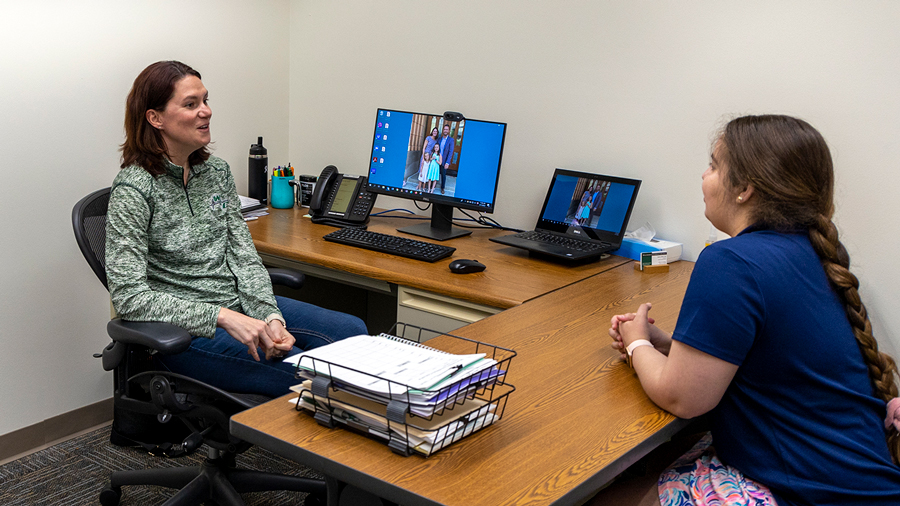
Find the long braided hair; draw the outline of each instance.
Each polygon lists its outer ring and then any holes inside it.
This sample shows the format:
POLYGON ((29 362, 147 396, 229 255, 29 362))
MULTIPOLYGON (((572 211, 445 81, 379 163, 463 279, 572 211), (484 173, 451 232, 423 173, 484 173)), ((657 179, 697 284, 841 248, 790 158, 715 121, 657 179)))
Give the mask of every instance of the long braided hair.
MULTIPOLYGON (((893 358, 879 351, 866 310, 858 292, 859 280, 849 269, 850 259, 832 220, 834 212, 834 174, 830 152, 821 134, 806 122, 792 117, 776 115, 738 117, 730 121, 719 136, 719 148, 728 169, 728 187, 741 188, 752 184, 756 201, 753 222, 778 230, 808 229, 810 241, 822 264, 829 281, 843 303, 856 340, 866 363, 875 396, 886 402, 898 396, 897 367, 893 358)), ((886 436, 889 449, 895 463, 900 461, 900 433, 892 427, 886 436)))

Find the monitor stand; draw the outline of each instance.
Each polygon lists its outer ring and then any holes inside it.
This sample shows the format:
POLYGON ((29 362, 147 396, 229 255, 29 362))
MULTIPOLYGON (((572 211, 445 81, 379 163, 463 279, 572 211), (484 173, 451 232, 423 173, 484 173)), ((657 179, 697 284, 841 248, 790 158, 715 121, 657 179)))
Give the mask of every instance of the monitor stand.
POLYGON ((396 229, 400 232, 442 241, 472 234, 471 231, 452 226, 452 219, 454 208, 452 205, 432 203, 432 215, 430 223, 424 223, 396 229))

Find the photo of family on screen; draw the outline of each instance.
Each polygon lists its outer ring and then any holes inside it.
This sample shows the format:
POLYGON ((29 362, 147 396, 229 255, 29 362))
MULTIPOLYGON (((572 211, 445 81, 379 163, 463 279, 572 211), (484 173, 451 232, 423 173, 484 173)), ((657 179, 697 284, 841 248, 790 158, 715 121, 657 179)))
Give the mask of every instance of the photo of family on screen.
POLYGON ((572 226, 592 228, 596 228, 610 188, 610 182, 602 180, 592 180, 579 178, 565 222, 572 226))
POLYGON ((414 114, 412 122, 403 188, 420 192, 438 194, 451 197, 455 194, 465 121, 447 121, 440 115, 430 115, 414 114))

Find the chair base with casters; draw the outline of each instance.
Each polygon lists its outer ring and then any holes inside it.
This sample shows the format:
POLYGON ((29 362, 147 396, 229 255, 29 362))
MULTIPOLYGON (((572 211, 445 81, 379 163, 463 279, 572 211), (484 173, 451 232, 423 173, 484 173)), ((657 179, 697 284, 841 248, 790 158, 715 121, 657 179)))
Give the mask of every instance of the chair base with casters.
POLYGON ((324 506, 328 488, 322 480, 239 469, 235 468, 235 456, 251 446, 230 435, 227 430, 229 414, 253 406, 248 401, 185 376, 166 372, 148 371, 134 376, 128 380, 148 394, 161 422, 180 420, 193 431, 177 449, 189 454, 205 442, 209 447, 208 459, 199 466, 175 468, 118 471, 111 474, 110 485, 100 493, 100 503, 104 506, 117 506, 122 496, 122 487, 134 485, 156 485, 180 490, 163 504, 167 506, 198 504, 204 501, 211 501, 220 506, 244 506, 240 493, 283 490, 309 493, 304 502, 304 506, 324 506))
POLYGON ((323 506, 326 493, 325 483, 314 479, 272 474, 249 470, 234 469, 233 458, 223 456, 217 451, 211 448, 209 457, 202 465, 179 468, 122 471, 113 473, 109 487, 103 490, 100 495, 101 506, 118 506, 121 496, 121 487, 131 485, 155 485, 181 490, 163 504, 167 506, 199 504, 204 501, 210 500, 221 506, 237 506, 245 504, 240 495, 242 493, 275 490, 285 490, 311 493, 304 502, 305 506, 323 506))
MULTIPOLYGON (((157 449, 169 456, 190 454, 204 444, 210 448, 209 457, 202 465, 190 467, 121 471, 112 473, 109 486, 100 493, 100 503, 105 506, 117 505, 122 497, 122 486, 155 485, 180 489, 165 505, 197 504, 206 500, 222 505, 244 505, 240 493, 279 490, 307 492, 306 505, 324 504, 326 496, 332 504, 336 504, 336 495, 327 493, 334 482, 299 477, 235 469, 235 455, 249 448, 249 444, 230 435, 228 428, 230 416, 256 404, 243 398, 182 375, 156 370, 152 355, 180 353, 189 347, 193 337, 185 330, 172 324, 157 322, 133 322, 114 319, 107 324, 107 332, 114 341, 95 357, 101 358, 104 370, 113 371, 115 413, 133 413, 138 420, 158 420, 154 427, 174 427, 185 430, 170 431, 182 442, 174 444, 131 444, 144 437, 139 433, 118 434, 115 418, 111 439, 113 443, 144 447, 148 451, 157 449)), ((108 288, 105 270, 106 219, 110 190, 106 188, 92 193, 77 203, 72 211, 73 229, 81 252, 102 284, 108 288)), ((304 274, 285 269, 267 269, 273 283, 299 289, 304 282, 304 274)))

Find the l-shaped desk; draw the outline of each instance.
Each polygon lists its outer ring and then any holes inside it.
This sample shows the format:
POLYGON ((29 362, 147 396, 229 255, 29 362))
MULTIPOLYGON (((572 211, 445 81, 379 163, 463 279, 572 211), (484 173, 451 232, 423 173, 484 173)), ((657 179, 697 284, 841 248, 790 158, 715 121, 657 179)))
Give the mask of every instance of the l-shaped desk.
MULTIPOLYGON (((592 264, 570 267, 528 257, 525 253, 486 240, 498 230, 477 230, 468 238, 453 240, 454 258, 476 258, 488 266, 482 274, 452 275, 447 268, 449 259, 431 264, 325 242, 320 238, 333 228, 311 224, 300 209, 273 212, 250 225, 255 242, 266 263, 299 267, 313 275, 338 271, 350 275, 353 283, 375 282, 409 289, 427 298, 495 314, 455 330, 454 334, 509 348, 517 352, 507 379, 514 387, 501 421, 427 458, 395 456, 384 444, 342 429, 326 429, 292 407, 285 396, 234 416, 231 423, 233 434, 345 482, 403 505, 452 505, 579 504, 687 424, 657 407, 645 396, 632 370, 610 349, 607 329, 612 315, 632 310, 644 301, 654 302, 654 316, 662 329, 673 329, 693 264, 683 261, 672 264, 668 273, 645 274, 634 270, 630 260, 614 256, 592 264)), ((373 218, 370 230, 393 233, 403 220, 373 218)))

